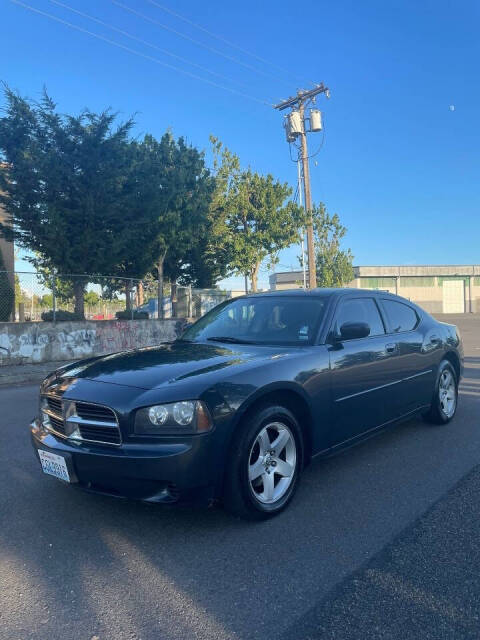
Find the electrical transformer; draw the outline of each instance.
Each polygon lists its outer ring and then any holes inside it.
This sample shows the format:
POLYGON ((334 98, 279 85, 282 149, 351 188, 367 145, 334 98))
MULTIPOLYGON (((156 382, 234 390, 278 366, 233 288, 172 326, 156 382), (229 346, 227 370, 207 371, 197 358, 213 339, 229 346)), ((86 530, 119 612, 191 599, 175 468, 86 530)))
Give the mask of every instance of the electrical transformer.
POLYGON ((310 131, 315 132, 321 131, 322 129, 322 115, 320 110, 312 109, 310 112, 310 131))
POLYGON ((285 116, 283 124, 285 131, 286 136, 286 140, 289 144, 290 143, 295 141, 296 137, 295 135, 291 133, 290 128, 289 119, 288 121, 288 116, 285 116))
POLYGON ((303 125, 301 117, 299 111, 292 111, 288 114, 287 118, 289 125, 289 129, 291 134, 295 136, 300 135, 303 131, 303 125))

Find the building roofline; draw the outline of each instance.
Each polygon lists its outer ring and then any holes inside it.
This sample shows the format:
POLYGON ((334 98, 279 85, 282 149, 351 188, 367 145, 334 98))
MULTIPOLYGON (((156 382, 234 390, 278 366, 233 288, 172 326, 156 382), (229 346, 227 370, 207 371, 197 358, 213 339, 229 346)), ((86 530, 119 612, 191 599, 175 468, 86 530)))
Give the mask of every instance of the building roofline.
POLYGON ((434 264, 405 264, 401 265, 397 264, 369 265, 365 264, 359 265, 354 265, 353 269, 354 268, 421 268, 450 267, 448 268, 456 267, 460 268, 465 267, 480 267, 480 264, 473 263, 457 264, 444 264, 436 263, 434 264))

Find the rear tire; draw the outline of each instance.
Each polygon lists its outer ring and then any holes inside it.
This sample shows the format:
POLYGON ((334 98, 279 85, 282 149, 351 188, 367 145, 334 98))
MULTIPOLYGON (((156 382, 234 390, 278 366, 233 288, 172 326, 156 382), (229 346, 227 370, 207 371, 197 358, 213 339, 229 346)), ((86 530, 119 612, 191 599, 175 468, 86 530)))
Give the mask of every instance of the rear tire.
POLYGON ((224 498, 225 508, 233 514, 251 520, 262 520, 277 515, 288 505, 296 490, 303 461, 303 439, 301 429, 294 414, 286 408, 278 405, 262 405, 244 418, 234 437, 227 462, 224 498))
POLYGON ((458 402, 458 382, 456 373, 451 363, 447 360, 443 360, 440 364, 437 375, 432 403, 429 411, 423 415, 424 421, 434 424, 446 424, 452 420, 456 413, 458 402))

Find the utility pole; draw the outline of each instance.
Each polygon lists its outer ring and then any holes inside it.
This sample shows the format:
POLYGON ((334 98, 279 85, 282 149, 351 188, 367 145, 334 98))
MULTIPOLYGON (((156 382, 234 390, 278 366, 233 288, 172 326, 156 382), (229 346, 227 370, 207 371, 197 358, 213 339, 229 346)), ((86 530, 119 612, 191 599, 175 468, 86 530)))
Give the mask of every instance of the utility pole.
POLYGON ((302 100, 299 105, 299 109, 301 120, 303 124, 303 130, 300 135, 301 145, 301 154, 303 178, 305 209, 307 213, 307 223, 306 227, 309 283, 309 289, 315 288, 317 283, 316 276, 316 267, 313 228, 311 212, 312 205, 310 180, 309 163, 307 143, 307 138, 305 128, 305 104, 302 100))
MULTIPOLYGON (((297 168, 298 202, 301 208, 303 206, 302 197, 302 170, 301 166, 300 157, 297 157, 297 168)), ((302 227, 301 234, 301 253, 302 261, 303 283, 303 288, 306 289, 306 273, 305 256, 304 237, 305 233, 302 227)))
POLYGON ((296 95, 274 106, 274 108, 280 111, 291 107, 291 112, 287 117, 285 126, 288 142, 293 142, 300 137, 300 158, 302 162, 305 209, 307 214, 307 244, 309 280, 309 289, 316 288, 316 267, 313 228, 313 223, 311 213, 312 206, 307 138, 307 132, 321 131, 321 117, 320 112, 311 110, 309 118, 305 116, 306 109, 315 99, 318 94, 325 93, 326 97, 330 97, 329 89, 322 84, 318 84, 313 90, 298 90, 296 95), (308 130, 306 124, 309 119, 310 127, 308 130))

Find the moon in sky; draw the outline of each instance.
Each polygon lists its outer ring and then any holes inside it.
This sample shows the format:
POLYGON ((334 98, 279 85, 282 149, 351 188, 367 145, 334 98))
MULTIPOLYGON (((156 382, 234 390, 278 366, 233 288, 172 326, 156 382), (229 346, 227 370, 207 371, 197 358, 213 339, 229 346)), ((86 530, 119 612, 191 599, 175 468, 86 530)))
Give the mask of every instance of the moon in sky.
POLYGON ((455 105, 450 105, 449 108, 451 112, 452 110, 452 113, 455 109, 455 105))

